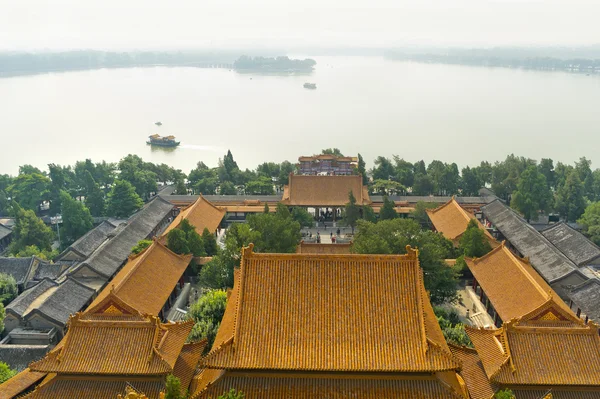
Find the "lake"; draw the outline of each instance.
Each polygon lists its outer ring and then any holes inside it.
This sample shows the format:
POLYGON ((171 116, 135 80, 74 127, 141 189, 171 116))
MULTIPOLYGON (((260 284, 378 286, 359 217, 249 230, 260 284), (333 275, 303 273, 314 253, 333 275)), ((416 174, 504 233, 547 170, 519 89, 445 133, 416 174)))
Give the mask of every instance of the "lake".
POLYGON ((584 155, 593 161, 593 166, 600 167, 600 77, 564 73, 397 62, 375 57, 314 57, 319 64, 310 76, 242 74, 224 69, 206 69, 167 67, 95 70, 0 78, 0 136, 1 140, 0 173, 16 174, 19 165, 27 163, 43 168, 47 163, 70 164, 83 159, 116 161, 131 152, 148 161, 170 164, 187 172, 200 160, 213 167, 229 148, 241 168, 252 168, 264 161, 294 161, 301 155, 309 155, 329 147, 338 147, 346 154, 362 153, 370 167, 375 156, 396 154, 410 161, 438 159, 463 166, 504 159, 509 152, 534 158, 548 157, 570 163, 584 155), (182 145, 174 150, 154 149, 146 144, 147 136, 155 133, 175 135, 182 145), (317 90, 303 89, 304 82, 316 82, 317 90), (164 124, 160 128, 154 125, 157 120, 164 124))

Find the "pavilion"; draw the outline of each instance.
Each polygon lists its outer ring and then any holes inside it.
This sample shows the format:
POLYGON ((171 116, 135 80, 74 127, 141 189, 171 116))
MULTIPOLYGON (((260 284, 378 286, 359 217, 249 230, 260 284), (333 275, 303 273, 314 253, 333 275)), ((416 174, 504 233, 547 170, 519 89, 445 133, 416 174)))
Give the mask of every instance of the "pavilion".
POLYGON ((254 253, 251 245, 243 250, 242 259, 212 351, 202 361, 203 368, 194 378, 190 389, 192 399, 216 397, 232 388, 243 391, 246 399, 344 397, 414 399, 468 398, 468 394, 458 372, 460 364, 452 355, 443 336, 424 287, 417 251, 408 248, 408 255, 376 255, 270 254, 254 253))
POLYGON ((215 206, 201 195, 192 203, 184 208, 183 208, 170 225, 165 229, 163 236, 173 229, 178 227, 183 219, 187 219, 196 229, 196 230, 200 235, 206 227, 210 233, 215 233, 226 213, 226 210, 215 206))

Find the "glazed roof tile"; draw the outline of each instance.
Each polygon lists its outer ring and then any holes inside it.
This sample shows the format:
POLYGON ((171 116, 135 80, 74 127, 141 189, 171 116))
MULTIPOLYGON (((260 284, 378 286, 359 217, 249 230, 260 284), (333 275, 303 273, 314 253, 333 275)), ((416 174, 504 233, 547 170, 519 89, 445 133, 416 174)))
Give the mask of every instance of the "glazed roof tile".
POLYGON ((469 393, 471 399, 492 399, 497 388, 497 387, 490 382, 486 374, 481 361, 477 353, 474 349, 450 345, 450 349, 455 357, 461 362, 462 366, 460 374, 463 378, 468 389, 469 393))
POLYGON ((245 399, 274 399, 345 398, 378 399, 383 398, 406 399, 456 399, 465 397, 455 393, 434 376, 425 376, 409 378, 379 378, 372 376, 330 376, 324 377, 312 375, 297 376, 271 375, 264 375, 256 377, 246 373, 232 373, 228 372, 204 390, 193 395, 192 399, 203 399, 214 398, 232 389, 243 391, 245 399))
MULTIPOLYGON (((461 206, 453 196, 448 202, 438 208, 426 210, 429 217, 436 230, 444 235, 448 239, 452 241, 458 239, 466 231, 468 224, 472 219, 477 220, 475 216, 461 207, 461 206)), ((496 243, 496 241, 486 229, 477 221, 479 226, 485 233, 487 238, 490 243, 496 243)))
POLYGON ((579 385, 600 386, 600 339, 597 326, 592 324, 575 327, 558 327, 550 321, 548 327, 539 324, 534 327, 520 325, 518 319, 504 324, 500 330, 466 329, 480 357, 488 378, 492 381, 504 385, 579 385))
POLYGON ((196 201, 182 210, 179 214, 167 228, 164 233, 165 234, 174 228, 178 227, 182 220, 187 219, 195 228, 200 235, 206 227, 210 231, 208 232, 214 233, 220 224, 227 211, 224 209, 216 207, 201 195, 200 195, 196 201))
POLYGON ((47 375, 45 373, 33 372, 28 369, 25 369, 0 385, 0 399, 12 399, 23 393, 47 375))
POLYGON ((102 302, 84 313, 79 313, 71 318, 67 335, 45 358, 30 365, 31 369, 35 371, 54 373, 110 375, 118 374, 139 375, 158 375, 171 373, 187 337, 193 326, 193 322, 163 324, 154 316, 142 315, 111 294, 102 302))
POLYGON ((182 390, 187 391, 194 376, 200 359, 207 344, 207 340, 204 340, 199 342, 186 344, 184 345, 174 366, 173 375, 180 379, 182 390))
POLYGON ((322 244, 324 243, 306 243, 301 241, 299 245, 297 246, 296 253, 311 254, 351 254, 352 243, 322 244))
POLYGON ((103 301, 112 291, 124 301, 142 313, 158 315, 179 280, 185 271, 191 260, 191 255, 179 255, 172 252, 157 240, 154 240, 152 244, 137 256, 131 256, 125 265, 112 280, 100 293, 91 306, 95 305, 103 301))
POLYGON ((351 371, 384 371, 409 372, 453 370, 459 365, 451 356, 425 293, 416 251, 410 250, 408 255, 315 255, 293 254, 255 254, 251 247, 244 250, 241 267, 212 351, 202 362, 209 368, 351 371), (370 315, 378 315, 375 324, 370 315), (402 325, 402 334, 397 332, 402 325))
POLYGON ((295 206, 343 206, 348 203, 349 192, 352 191, 356 200, 357 205, 367 205, 371 203, 367 188, 362 185, 362 177, 358 175, 342 176, 322 176, 300 175, 290 174, 288 185, 284 187, 284 194, 282 200, 283 204, 295 206))
POLYGON ((115 377, 105 378, 81 376, 82 377, 64 376, 58 375, 46 380, 41 384, 32 392, 21 399, 54 399, 77 398, 110 399, 116 399, 118 394, 125 394, 125 388, 132 385, 137 390, 144 393, 150 399, 159 399, 160 392, 164 390, 164 380, 161 378, 152 378, 142 379, 134 377, 115 377))
POLYGON ((503 243, 501 245, 482 257, 477 259, 465 258, 468 267, 490 301, 500 317, 504 321, 523 316, 544 304, 552 298, 555 304, 576 318, 565 303, 554 293, 550 287, 526 260, 516 257, 503 243))

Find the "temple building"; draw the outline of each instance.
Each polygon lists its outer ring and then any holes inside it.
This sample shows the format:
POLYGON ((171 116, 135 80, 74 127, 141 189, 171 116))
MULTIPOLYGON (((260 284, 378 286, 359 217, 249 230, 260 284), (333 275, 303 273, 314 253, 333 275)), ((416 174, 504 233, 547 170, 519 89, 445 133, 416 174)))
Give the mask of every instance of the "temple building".
MULTIPOLYGON (((182 390, 188 388, 207 341, 186 344, 187 338, 193 326, 193 321, 164 324, 156 317, 142 314, 112 293, 111 293, 101 301, 82 313, 78 313, 70 318, 68 334, 46 357, 31 364, 23 379, 31 373, 41 373, 47 374, 35 389, 23 397, 27 399, 52 399, 77 398, 114 399, 125 390, 126 386, 131 386, 147 395, 149 399, 158 399, 161 391, 165 389, 166 375, 173 374, 181 380, 182 390)), ((40 374, 32 374, 32 380, 40 374)))
POLYGON ((456 246, 458 246, 460 239, 467 228, 468 224, 471 220, 476 220, 481 229, 485 232, 485 237, 493 248, 500 244, 494 238, 476 218, 474 214, 464 209, 457 201, 454 196, 450 200, 440 207, 433 209, 427 209, 427 213, 436 231, 441 233, 456 246))
POLYGON ((592 322, 586 323, 559 308, 546 303, 523 316, 504 323, 499 330, 465 328, 476 350, 452 348, 455 355, 462 360, 463 368, 461 373, 466 381, 472 399, 491 399, 490 393, 500 389, 510 389, 518 399, 539 399, 552 392, 552 399, 591 399, 600 397, 600 339, 598 325, 592 322))
POLYGON ((370 398, 423 399, 468 398, 464 383, 457 373, 461 365, 452 355, 443 336, 424 287, 417 251, 408 248, 408 255, 386 255, 262 254, 254 253, 251 246, 243 250, 242 259, 212 351, 202 361, 203 369, 195 376, 191 386, 191 398, 214 398, 233 388, 242 391, 247 399, 351 397, 370 398))
POLYGON ((577 317, 534 269, 526 259, 517 258, 506 246, 504 241, 502 244, 481 258, 465 258, 466 263, 474 278, 472 288, 498 327, 503 323, 522 316, 547 303, 560 312, 564 312, 575 318, 577 317))
POLYGON ((183 208, 173 221, 167 228, 164 233, 165 235, 171 230, 178 227, 183 219, 187 219, 196 229, 199 234, 202 234, 205 228, 214 234, 219 226, 226 213, 226 210, 215 206, 200 195, 192 204, 183 208))
POLYGON ((113 292, 121 299, 141 313, 157 316, 164 320, 165 316, 183 285, 183 274, 190 263, 193 255, 179 255, 174 253, 156 239, 154 239, 152 244, 139 254, 130 256, 128 261, 112 280, 89 306, 93 307, 101 302, 113 292))
POLYGON ((303 254, 350 254, 352 247, 352 242, 344 243, 329 244, 323 243, 309 243, 301 241, 296 249, 296 253, 303 254))
POLYGON ((358 165, 358 157, 350 157, 338 156, 330 154, 322 154, 320 155, 299 157, 297 167, 299 174, 304 175, 317 175, 321 174, 334 175, 352 175, 354 170, 358 165))

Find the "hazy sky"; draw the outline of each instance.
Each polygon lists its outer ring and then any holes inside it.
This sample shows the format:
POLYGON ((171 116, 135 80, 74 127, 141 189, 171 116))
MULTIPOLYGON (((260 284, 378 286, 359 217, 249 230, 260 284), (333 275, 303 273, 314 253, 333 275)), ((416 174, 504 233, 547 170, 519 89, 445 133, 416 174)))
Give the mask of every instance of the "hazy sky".
POLYGON ((495 45, 582 45, 600 42, 600 0, 301 0, 72 0, 0 0, 0 49, 20 50, 82 48, 112 49, 149 48, 264 47, 309 47, 354 46, 385 47, 408 45, 486 46, 495 45))

